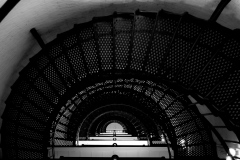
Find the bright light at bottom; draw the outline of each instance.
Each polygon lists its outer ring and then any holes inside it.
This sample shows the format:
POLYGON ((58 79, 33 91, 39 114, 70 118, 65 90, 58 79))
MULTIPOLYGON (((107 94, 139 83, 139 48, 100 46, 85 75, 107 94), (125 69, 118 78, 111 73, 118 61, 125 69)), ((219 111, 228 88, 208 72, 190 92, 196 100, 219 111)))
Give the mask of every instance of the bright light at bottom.
POLYGON ((227 160, 232 160, 232 157, 231 156, 227 156, 226 159, 227 160))
POLYGON ((115 143, 118 145, 126 145, 130 146, 132 145, 137 146, 135 145, 141 146, 145 146, 143 145, 147 146, 148 144, 148 142, 146 141, 77 141, 76 144, 79 145, 113 145, 115 143))
POLYGON ((229 153, 233 156, 237 155, 236 154, 236 150, 232 148, 229 148, 229 153))

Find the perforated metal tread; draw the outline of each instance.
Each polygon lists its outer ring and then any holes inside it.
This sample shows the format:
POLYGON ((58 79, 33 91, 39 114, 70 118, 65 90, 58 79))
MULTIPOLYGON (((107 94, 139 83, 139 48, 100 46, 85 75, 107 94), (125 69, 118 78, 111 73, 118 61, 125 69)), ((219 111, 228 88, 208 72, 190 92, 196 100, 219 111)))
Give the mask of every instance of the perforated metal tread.
POLYGON ((163 60, 164 61, 159 74, 166 76, 168 79, 172 80, 175 74, 176 73, 186 57, 192 46, 196 40, 202 29, 203 25, 205 21, 199 19, 186 13, 182 17, 181 21, 178 26, 177 30, 174 35, 174 38, 170 45, 168 52, 165 56, 163 60))
POLYGON ((166 55, 173 39, 174 34, 176 31, 179 22, 180 22, 182 15, 179 15, 168 12, 164 10, 160 10, 162 11, 159 11, 156 23, 156 26, 153 34, 153 38, 151 44, 149 52, 148 57, 147 63, 145 67, 146 72, 148 72, 152 74, 157 74, 163 62, 163 59, 166 55))
POLYGON ((133 36, 131 58, 130 67, 133 71, 134 70, 142 71, 144 66, 143 66, 151 39, 152 34, 155 26, 155 22, 157 14, 158 13, 154 13, 142 12, 138 10, 135 13, 134 19, 134 23, 133 36))
POLYGON ((74 26, 78 29, 78 33, 80 45, 81 47, 77 49, 75 53, 79 51, 80 50, 83 54, 84 56, 82 60, 85 65, 84 65, 86 70, 87 68, 88 72, 87 73, 91 74, 98 73, 101 67, 100 64, 100 60, 98 52, 97 47, 95 40, 95 34, 94 27, 92 21, 74 26))
POLYGON ((64 78, 68 80, 71 83, 76 83, 76 80, 81 81, 82 78, 86 77, 86 76, 88 72, 83 53, 81 46, 81 44, 79 34, 79 30, 77 26, 75 24, 75 27, 71 30, 62 34, 58 35, 61 44, 62 44, 64 52, 65 52, 65 56, 63 56, 59 57, 59 62, 56 62, 58 67, 61 72, 65 72, 64 78))
POLYGON ((114 44, 115 60, 115 69, 119 70, 123 69, 124 71, 128 65, 130 57, 130 51, 132 35, 133 26, 134 14, 128 13, 116 13, 114 14, 113 23, 114 44))
POLYGON ((229 119, 231 119, 232 122, 238 127, 240 127, 240 120, 239 116, 240 112, 239 104, 240 106, 240 101, 239 97, 236 98, 231 101, 231 102, 226 105, 222 107, 220 111, 224 113, 228 113, 228 115, 227 115, 229 119))
POLYGON ((224 108, 224 115, 236 122, 231 122, 238 126, 238 122, 235 120, 239 118, 237 115, 238 111, 233 105, 228 106, 231 102, 233 104, 238 96, 239 92, 239 61, 236 55, 239 51, 237 43, 238 39, 232 37, 232 38, 227 39, 225 43, 221 46, 209 63, 202 71, 200 75, 193 84, 193 88, 199 92, 202 96, 208 98, 210 102, 216 107, 214 108, 220 111, 224 108), (230 107, 228 109, 226 111, 226 106, 230 107))
MULTIPOLYGON (((214 57, 218 56, 218 52, 227 39, 230 33, 230 30, 216 24, 209 24, 209 26, 204 27, 201 32, 194 44, 191 48, 191 50, 188 54, 186 59, 185 59, 183 64, 182 64, 180 70, 179 68, 180 73, 178 73, 176 79, 186 86, 190 86, 188 87, 191 88, 191 84, 194 83, 195 78, 197 78, 198 74, 201 78, 201 72, 204 68, 206 66, 210 64, 208 64, 212 59, 214 55, 214 57)), ((199 84, 200 86, 205 88, 205 84, 199 84)), ((208 76, 211 76, 210 72, 208 76)), ((221 65, 219 64, 214 64, 217 65, 221 65)), ((206 80, 209 81, 209 79, 206 80)))
POLYGON ((100 17, 94 17, 93 20, 93 25, 95 33, 95 40, 97 47, 98 56, 100 59, 99 63, 101 64, 101 70, 109 70, 113 69, 114 58, 113 45, 113 16, 111 15, 112 16, 100 17))

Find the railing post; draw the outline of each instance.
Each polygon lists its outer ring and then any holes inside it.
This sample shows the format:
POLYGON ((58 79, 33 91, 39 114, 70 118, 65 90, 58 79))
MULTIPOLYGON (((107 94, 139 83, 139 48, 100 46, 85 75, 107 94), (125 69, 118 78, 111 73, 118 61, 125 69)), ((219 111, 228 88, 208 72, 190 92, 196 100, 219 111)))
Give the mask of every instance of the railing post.
POLYGON ((221 0, 221 2, 220 2, 215 10, 211 16, 209 20, 211 22, 216 22, 220 15, 224 9, 228 4, 231 0, 221 0))
POLYGON ((32 28, 30 31, 33 36, 37 41, 41 48, 44 48, 45 46, 45 44, 41 37, 35 28, 32 28))

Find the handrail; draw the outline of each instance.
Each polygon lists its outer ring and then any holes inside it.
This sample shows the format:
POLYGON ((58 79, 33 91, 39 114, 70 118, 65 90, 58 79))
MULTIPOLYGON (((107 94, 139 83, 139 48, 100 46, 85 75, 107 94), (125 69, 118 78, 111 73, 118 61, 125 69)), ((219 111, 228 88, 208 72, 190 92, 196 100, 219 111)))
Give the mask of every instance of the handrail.
POLYGON ((231 0, 221 0, 221 2, 220 2, 215 10, 211 16, 209 20, 211 22, 216 22, 220 15, 224 9, 228 4, 231 0))
POLYGON ((4 4, 0 9, 0 22, 2 22, 2 21, 8 14, 17 4, 20 0, 7 0, 4 4))

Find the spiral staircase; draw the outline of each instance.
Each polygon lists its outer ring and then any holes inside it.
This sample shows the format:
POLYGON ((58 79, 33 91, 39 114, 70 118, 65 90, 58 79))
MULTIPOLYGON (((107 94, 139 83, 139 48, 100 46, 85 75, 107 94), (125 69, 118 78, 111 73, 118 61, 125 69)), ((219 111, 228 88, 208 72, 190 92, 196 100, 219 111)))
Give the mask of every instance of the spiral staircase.
MULTIPOLYGON (((105 106, 113 104, 136 106, 131 112, 137 112, 136 107, 160 124, 159 128, 165 133, 174 152, 174 158, 192 157, 218 157, 217 145, 221 145, 228 154, 228 147, 232 145, 239 145, 240 125, 240 100, 239 96, 240 86, 240 42, 238 29, 233 31, 222 26, 215 22, 203 20, 186 13, 182 14, 176 14, 163 10, 152 12, 138 10, 134 13, 116 13, 103 17, 95 17, 89 22, 75 25, 73 29, 58 35, 56 39, 46 45, 37 55, 30 59, 30 63, 20 72, 20 76, 12 87, 12 91, 6 102, 7 107, 2 117, 3 123, 1 131, 2 135, 3 157, 8 158, 54 158, 54 146, 75 146, 76 135, 86 136, 92 121, 85 121, 86 116, 93 110, 97 110, 97 106, 105 106), (187 140, 187 152, 181 144, 182 138, 187 140), (225 133, 232 135, 233 139, 225 139, 225 133), (84 122, 81 129, 79 129, 80 122, 84 122), (217 138, 220 144, 216 143, 217 138)), ((139 124, 135 123, 136 134, 142 133, 144 129, 139 124)), ((94 116, 99 115, 100 110, 94 116)), ((142 115, 137 113, 135 117, 142 115)))

